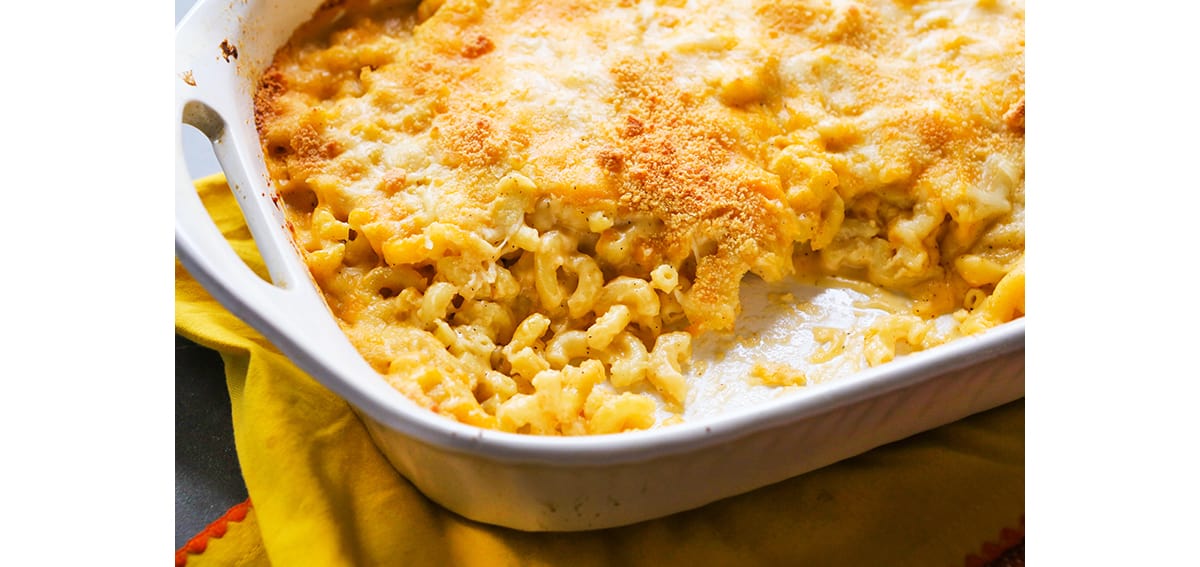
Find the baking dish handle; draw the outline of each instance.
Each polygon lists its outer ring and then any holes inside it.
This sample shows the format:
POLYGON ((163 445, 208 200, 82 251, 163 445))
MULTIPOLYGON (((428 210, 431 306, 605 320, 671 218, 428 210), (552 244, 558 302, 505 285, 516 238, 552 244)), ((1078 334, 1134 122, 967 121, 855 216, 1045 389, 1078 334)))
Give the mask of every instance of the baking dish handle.
POLYGON ((230 128, 215 108, 192 97, 178 105, 180 120, 176 125, 176 255, 192 277, 222 305, 269 340, 280 351, 326 387, 375 419, 403 430, 414 430, 392 410, 397 404, 412 403, 382 379, 350 343, 333 318, 283 225, 284 219, 265 178, 254 179, 241 156, 258 153, 252 133, 230 128), (208 213, 187 170, 181 131, 184 124, 193 125, 207 135, 256 245, 269 271, 270 283, 259 276, 236 254, 208 213))
POLYGON ((266 187, 261 188, 263 199, 255 199, 247 171, 237 157, 237 145, 220 114, 209 105, 194 99, 181 104, 176 136, 175 246, 177 257, 192 276, 221 303, 268 336, 290 335, 278 325, 298 312, 296 302, 313 301, 299 278, 307 277, 294 254, 289 259, 292 244, 276 242, 279 231, 268 230, 268 223, 283 222, 276 210, 267 210, 266 187), (182 143, 182 128, 184 124, 196 127, 213 143, 213 149, 266 265, 271 281, 264 281, 239 258, 215 224, 201 201, 188 171, 182 143))

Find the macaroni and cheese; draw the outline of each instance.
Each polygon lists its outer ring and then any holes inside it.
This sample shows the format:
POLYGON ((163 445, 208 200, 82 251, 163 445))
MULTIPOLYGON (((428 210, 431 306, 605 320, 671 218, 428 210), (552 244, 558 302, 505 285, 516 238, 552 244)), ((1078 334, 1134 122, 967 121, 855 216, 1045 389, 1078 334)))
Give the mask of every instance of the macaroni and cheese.
MULTIPOLYGON (((544 1, 428 0, 418 3, 328 2, 280 49, 255 94, 256 118, 266 162, 298 248, 343 330, 369 363, 400 391, 432 411, 481 427, 534 434, 571 435, 617 432, 679 421, 655 416, 658 407, 681 413, 687 402, 693 337, 734 330, 743 279, 831 278, 905 297, 903 307, 857 331, 866 363, 875 364, 997 325, 1024 314, 1024 11, 1020 0, 552 0, 544 1)), ((789 388, 815 381, 797 369, 766 361, 745 378, 789 388)), ((814 330, 815 363, 839 357, 848 330, 814 330)))

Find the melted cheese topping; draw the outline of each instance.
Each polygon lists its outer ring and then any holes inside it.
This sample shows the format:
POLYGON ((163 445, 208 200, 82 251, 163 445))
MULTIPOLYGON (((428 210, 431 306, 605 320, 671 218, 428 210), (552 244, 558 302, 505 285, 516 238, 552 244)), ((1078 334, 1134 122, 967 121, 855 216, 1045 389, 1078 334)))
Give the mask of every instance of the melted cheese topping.
MULTIPOLYGON (((281 49, 256 94, 257 122, 267 160, 299 244, 334 313, 368 360, 414 397, 464 421, 505 428, 497 406, 538 392, 533 379, 543 371, 582 373, 582 360, 602 360, 601 382, 611 383, 624 355, 608 357, 606 337, 581 355, 555 359, 551 347, 574 330, 592 337, 600 323, 635 337, 650 357, 659 337, 731 328, 738 314, 740 280, 749 272, 771 282, 790 276, 830 275, 858 280, 913 298, 910 315, 922 320, 957 312, 958 336, 1018 317, 1024 312, 1024 4, 995 0, 892 1, 874 0, 650 0, 514 2, 427 0, 417 7, 349 1, 325 7, 281 49), (537 313, 549 321, 528 346, 547 363, 527 367, 510 347, 519 325, 537 313), (639 300, 602 299, 612 283, 633 290, 635 280, 649 285, 639 300), (427 378, 404 373, 413 356, 440 369, 427 378), (452 286, 443 305, 428 298, 439 282, 452 286), (399 303, 384 316, 378 305, 399 303)), ((662 354, 659 371, 645 370, 658 395, 683 402, 662 354)), ((572 434, 568 415, 552 423, 509 422, 515 430, 572 434)), ((623 417, 612 428, 642 427, 646 421, 623 417)), ((616 393, 640 394, 619 384, 616 393)))

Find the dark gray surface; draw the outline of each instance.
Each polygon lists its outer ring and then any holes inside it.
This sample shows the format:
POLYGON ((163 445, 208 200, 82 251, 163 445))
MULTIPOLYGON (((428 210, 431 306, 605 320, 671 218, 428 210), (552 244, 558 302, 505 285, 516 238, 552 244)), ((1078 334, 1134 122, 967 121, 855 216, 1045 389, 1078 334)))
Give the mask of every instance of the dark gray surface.
MULTIPOLYGON (((234 447, 229 399, 222 363, 218 354, 177 335, 175 357, 175 548, 178 549, 231 507, 245 500, 247 495, 234 447)), ((190 177, 197 178, 220 171, 209 143, 199 132, 189 127, 183 127, 184 149, 190 177)), ((176 24, 196 0, 175 0, 176 24)))
POLYGON ((192 537, 221 516, 232 506, 246 500, 247 494, 234 446, 230 402, 221 359, 218 354, 177 335, 175 357, 175 513, 176 521, 175 548, 179 549, 192 537))

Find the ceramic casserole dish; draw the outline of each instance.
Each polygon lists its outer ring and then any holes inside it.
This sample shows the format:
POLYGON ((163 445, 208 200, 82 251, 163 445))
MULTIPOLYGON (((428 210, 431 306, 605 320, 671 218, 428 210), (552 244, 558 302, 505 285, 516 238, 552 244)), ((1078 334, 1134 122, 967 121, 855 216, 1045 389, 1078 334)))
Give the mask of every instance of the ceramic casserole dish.
MULTIPOLYGON (((384 381, 353 347, 332 316, 293 243, 266 169, 255 124, 253 96, 259 77, 294 29, 310 18, 322 0, 215 0, 200 2, 178 25, 175 44, 176 254, 188 271, 221 303, 268 338, 297 365, 354 407, 387 459, 430 499, 472 520, 528 531, 573 531, 621 526, 678 512, 769 485, 1024 396, 1024 318, 838 379, 773 397, 738 392, 700 407, 685 423, 642 431, 578 437, 544 437, 481 429, 447 419, 418 406, 384 381), (188 124, 208 137, 268 267, 271 283, 262 280, 240 261, 213 224, 196 193, 184 159, 181 131, 188 124)), ((828 304, 831 313, 854 308, 811 290, 796 289, 828 304)), ((746 308, 748 320, 770 308, 746 308)), ((701 344, 695 356, 710 356, 701 344)), ((803 328, 785 329, 799 338, 803 328)), ((787 357, 784 349, 765 355, 787 357)))

